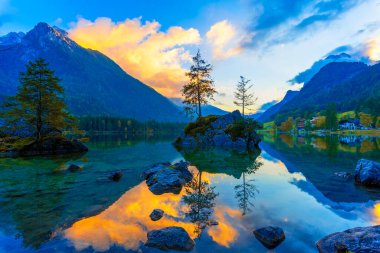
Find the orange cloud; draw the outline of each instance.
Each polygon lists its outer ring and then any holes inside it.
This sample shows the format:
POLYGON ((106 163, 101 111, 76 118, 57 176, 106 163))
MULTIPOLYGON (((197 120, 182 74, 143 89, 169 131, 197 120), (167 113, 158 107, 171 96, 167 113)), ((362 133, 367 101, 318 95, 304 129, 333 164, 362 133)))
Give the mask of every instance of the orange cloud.
POLYGON ((219 60, 229 58, 233 56, 237 55, 242 52, 242 47, 240 46, 241 40, 242 42, 243 37, 239 36, 235 27, 231 23, 226 20, 223 20, 213 25, 207 33, 206 37, 208 41, 212 46, 214 60, 215 59, 219 60))
POLYGON ((378 204, 375 204, 373 208, 372 213, 374 219, 373 224, 378 225, 380 224, 380 203, 376 203, 378 204))
POLYGON ((116 62, 129 74, 157 90, 159 92, 169 97, 176 97, 180 96, 180 90, 185 81, 185 70, 182 66, 183 63, 191 61, 191 57, 188 51, 183 47, 189 45, 197 45, 200 41, 200 36, 199 31, 193 28, 187 29, 180 27, 171 27, 165 32, 160 32, 160 25, 157 21, 141 23, 141 19, 137 18, 133 19, 128 19, 123 22, 117 23, 108 18, 98 18, 94 22, 81 18, 77 22, 72 24, 72 28, 69 32, 70 37, 79 44, 84 47, 100 51, 110 57, 116 62))
POLYGON ((366 53, 370 59, 370 60, 375 61, 379 61, 380 59, 380 37, 372 39, 368 44, 367 43, 368 48, 366 53))

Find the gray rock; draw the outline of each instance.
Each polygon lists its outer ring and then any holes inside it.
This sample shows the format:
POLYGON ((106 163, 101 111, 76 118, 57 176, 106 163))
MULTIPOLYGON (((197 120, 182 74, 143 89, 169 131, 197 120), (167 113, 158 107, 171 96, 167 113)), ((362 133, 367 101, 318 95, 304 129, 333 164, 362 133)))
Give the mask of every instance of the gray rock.
POLYGON ((190 136, 187 136, 183 138, 182 141, 182 146, 187 147, 195 147, 197 144, 197 142, 195 138, 190 136))
POLYGON ((156 221, 162 218, 164 214, 164 211, 160 209, 154 209, 150 215, 150 217, 152 221, 156 221))
POLYGON ((370 227, 359 227, 347 230, 342 232, 334 233, 323 238, 317 242, 317 247, 320 253, 341 252, 347 252, 347 249, 349 252, 362 253, 376 253, 380 252, 380 226, 372 226, 370 227), (343 250, 346 248, 346 251, 343 250))
POLYGON ((163 250, 169 250, 188 251, 192 250, 195 244, 186 231, 182 228, 173 226, 174 227, 168 227, 158 230, 149 231, 147 235, 148 239, 145 245, 149 247, 157 248, 163 250))
POLYGON ((235 122, 235 121, 243 119, 239 111, 237 110, 236 110, 231 113, 224 115, 220 117, 210 125, 215 129, 224 129, 229 125, 235 122))
POLYGON ((143 176, 146 180, 146 182, 151 192, 157 195, 160 195, 164 193, 169 193, 179 194, 183 186, 192 179, 193 175, 191 173, 188 169, 189 163, 182 161, 173 165, 164 164, 157 164, 148 169, 143 172, 143 176))
POLYGON ((213 137, 213 141, 215 146, 220 147, 226 146, 227 142, 231 141, 230 137, 227 134, 223 132, 224 133, 218 134, 217 134, 213 137))
POLYGON ((373 186, 380 187, 380 163, 373 161, 365 159, 362 159, 358 161, 354 174, 356 182, 366 186, 373 186))
POLYGON ((253 232, 257 240, 258 239, 267 249, 272 249, 278 246, 281 242, 285 240, 285 235, 282 229, 278 227, 267 226, 269 227, 264 227, 256 230, 253 232))

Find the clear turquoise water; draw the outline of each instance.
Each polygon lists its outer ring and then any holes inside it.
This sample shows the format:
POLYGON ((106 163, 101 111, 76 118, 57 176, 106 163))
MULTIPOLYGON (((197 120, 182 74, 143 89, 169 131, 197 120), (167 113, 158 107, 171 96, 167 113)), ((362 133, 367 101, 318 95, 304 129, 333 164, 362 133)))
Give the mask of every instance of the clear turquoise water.
POLYGON ((269 252, 254 237, 252 231, 262 226, 275 225, 283 228, 287 239, 276 248, 275 252, 317 252, 314 242, 328 234, 358 226, 366 226, 380 223, 380 191, 357 186, 333 174, 342 171, 353 172, 358 159, 365 158, 380 160, 380 139, 367 139, 345 145, 336 137, 309 138, 285 136, 271 137, 266 135, 261 145, 261 150, 250 154, 217 149, 187 152, 179 152, 171 144, 172 138, 149 140, 130 140, 124 137, 107 137, 94 138, 88 145, 91 151, 80 157, 9 159, 0 159, 0 252, 129 252, 159 252, 143 245, 149 230, 170 226, 183 226, 196 241, 194 252, 269 252), (174 162, 182 159, 191 162, 194 182, 184 188, 180 194, 165 194, 158 196, 151 193, 139 175, 150 164, 166 161, 174 162), (155 208, 162 208, 166 214, 161 220, 154 222, 149 219, 149 214, 155 208), (210 207, 211 213, 201 218, 192 211, 191 207, 206 207, 210 207), (107 178, 113 171, 121 171, 125 174, 119 182, 113 182, 107 178), (204 196, 205 203, 194 203, 184 200, 193 194, 204 196), (66 170, 67 166, 73 163, 83 166, 83 170, 73 173, 66 170), (216 226, 202 226, 198 223, 203 219, 206 224, 208 220, 219 222, 216 226), (202 182, 202 191, 198 191, 198 182, 202 182))

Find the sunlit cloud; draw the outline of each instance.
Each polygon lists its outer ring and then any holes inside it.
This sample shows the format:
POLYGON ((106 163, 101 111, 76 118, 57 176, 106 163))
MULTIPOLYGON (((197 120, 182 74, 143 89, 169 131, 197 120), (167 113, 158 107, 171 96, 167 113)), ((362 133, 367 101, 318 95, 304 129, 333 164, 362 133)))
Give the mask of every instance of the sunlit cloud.
POLYGON ((366 52, 369 58, 373 61, 379 61, 380 59, 380 36, 373 39, 367 44, 368 48, 366 52))
POLYGON ((227 20, 223 20, 211 26, 210 30, 206 33, 206 37, 208 42, 212 47, 213 58, 219 60, 229 58, 238 55, 242 50, 240 44, 244 37, 238 35, 236 28, 229 22, 227 20))
POLYGON ((71 28, 69 32, 70 37, 83 47, 89 48, 100 51, 110 57, 116 62, 129 74, 157 90, 159 92, 169 97, 178 97, 182 86, 185 80, 185 70, 181 65, 192 60, 189 51, 184 47, 199 44, 201 39, 198 30, 191 28, 187 29, 177 26, 170 27, 167 31, 160 31, 160 24, 156 21, 142 23, 140 18, 131 19, 127 19, 123 22, 116 23, 108 18, 99 18, 92 22, 91 21, 80 17, 77 22, 71 24, 71 28))

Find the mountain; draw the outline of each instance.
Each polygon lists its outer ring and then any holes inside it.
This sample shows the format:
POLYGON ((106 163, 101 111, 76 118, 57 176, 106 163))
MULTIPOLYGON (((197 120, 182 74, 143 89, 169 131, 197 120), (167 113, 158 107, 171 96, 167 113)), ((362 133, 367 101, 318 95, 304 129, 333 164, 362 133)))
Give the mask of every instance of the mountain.
MULTIPOLYGON (((326 65, 307 83, 304 86, 296 96, 282 106, 276 113, 282 121, 289 116, 302 116, 307 112, 317 112, 325 109, 329 103, 336 103, 338 111, 345 111, 357 109, 368 111, 377 115, 380 111, 380 77, 380 63, 370 66, 363 63, 355 62, 335 62, 326 65)), ((274 114, 269 118, 274 120, 274 114)))
POLYGON ((310 81, 314 75, 320 71, 323 67, 330 63, 335 62, 355 62, 358 60, 357 59, 346 53, 342 53, 338 54, 332 54, 328 56, 323 59, 317 61, 308 69, 300 73, 292 79, 289 82, 293 84, 298 83, 306 83, 310 81))
POLYGON ((298 95, 299 91, 296 91, 288 90, 286 94, 282 100, 268 109, 263 113, 259 116, 257 120, 260 122, 266 122, 281 109, 284 105, 290 101, 295 97, 298 95))
MULTIPOLYGON (((230 113, 217 107, 210 105, 202 105, 202 114, 203 116, 214 115, 224 115, 228 113, 230 113)), ((181 98, 170 98, 171 101, 182 111, 184 107, 184 105, 181 98)))
POLYGON ((82 47, 68 37, 66 32, 56 27, 52 27, 45 23, 39 23, 32 30, 25 34, 21 33, 12 33, 0 38, 0 97, 14 95, 17 89, 19 72, 25 70, 25 64, 29 61, 41 57, 45 59, 61 80, 61 84, 65 90, 65 98, 70 111, 76 115, 90 115, 94 116, 105 115, 123 117, 128 117, 143 121, 147 120, 168 121, 183 121, 184 118, 178 108, 166 98, 151 88, 124 72, 116 63, 100 52, 82 47))

